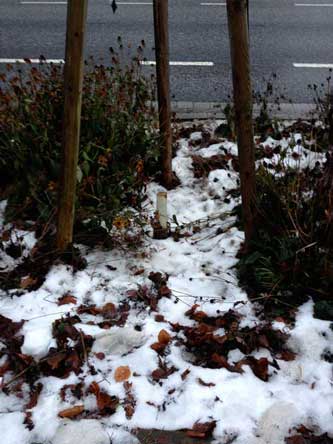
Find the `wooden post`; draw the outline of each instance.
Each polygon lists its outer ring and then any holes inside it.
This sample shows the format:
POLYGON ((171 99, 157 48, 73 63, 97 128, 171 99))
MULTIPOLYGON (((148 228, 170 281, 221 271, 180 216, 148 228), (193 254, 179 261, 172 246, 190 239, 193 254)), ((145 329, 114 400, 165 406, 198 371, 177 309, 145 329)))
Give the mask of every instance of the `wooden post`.
POLYGON ((253 236, 255 229, 255 215, 256 211, 255 192, 255 160, 253 130, 252 113, 252 93, 250 73, 249 45, 248 40, 247 5, 247 0, 227 0, 228 25, 229 31, 232 69, 235 116, 235 123, 236 127, 240 170, 242 209, 245 237, 245 248, 253 236))
POLYGON ((250 19, 249 8, 249 0, 246 0, 246 4, 247 18, 248 35, 248 40, 250 40, 250 35, 249 37, 250 31, 250 27, 249 23, 250 19))
POLYGON ((83 75, 83 57, 85 28, 88 0, 68 0, 67 13, 67 23, 66 46, 64 77, 64 113, 63 122, 62 165, 59 192, 58 224, 57 229, 57 248, 61 251, 65 250, 72 242, 76 192, 77 168, 79 148, 83 75))
POLYGON ((160 133, 162 146, 162 179, 163 185, 167 188, 171 188, 173 183, 172 162, 172 141, 171 118, 171 107, 169 81, 169 48, 168 25, 168 0, 153 0, 154 18, 155 49, 156 59, 157 88, 158 98, 159 120, 160 133))

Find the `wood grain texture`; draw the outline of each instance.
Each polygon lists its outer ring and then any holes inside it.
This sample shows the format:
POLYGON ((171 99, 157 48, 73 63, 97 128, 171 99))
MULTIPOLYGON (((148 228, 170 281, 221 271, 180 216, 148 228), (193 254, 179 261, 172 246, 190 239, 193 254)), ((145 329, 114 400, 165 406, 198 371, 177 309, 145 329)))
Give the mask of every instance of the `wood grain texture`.
POLYGON ((163 184, 168 188, 171 188, 173 183, 172 164, 172 141, 171 118, 170 81, 169 83, 169 45, 168 22, 168 0, 153 0, 154 20, 155 48, 156 64, 157 86, 159 117, 159 123, 161 140, 162 180, 163 184))
POLYGON ((249 45, 247 14, 247 0, 227 0, 227 9, 232 69, 233 85, 233 91, 235 114, 235 122, 237 134, 238 152, 239 156, 242 203, 242 210, 246 244, 250 241, 254 233, 255 227, 256 202, 255 163, 252 112, 252 92, 250 70, 249 45))
POLYGON ((64 80, 64 94, 65 98, 64 105, 63 128, 62 163, 61 176, 60 180, 57 235, 57 248, 61 251, 65 250, 72 242, 76 192, 77 169, 79 146, 82 93, 83 75, 83 62, 84 42, 86 21, 88 0, 69 0, 67 8, 67 22, 66 45, 65 67, 64 80))

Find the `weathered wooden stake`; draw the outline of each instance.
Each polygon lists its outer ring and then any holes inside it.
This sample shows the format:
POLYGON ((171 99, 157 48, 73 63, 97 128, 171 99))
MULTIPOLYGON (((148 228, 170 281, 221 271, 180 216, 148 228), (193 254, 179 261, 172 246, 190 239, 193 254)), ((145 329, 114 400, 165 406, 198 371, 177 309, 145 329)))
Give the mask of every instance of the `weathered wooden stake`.
POLYGON ((167 188, 171 188, 173 183, 172 162, 172 141, 171 118, 171 106, 169 80, 169 48, 168 25, 168 0, 153 0, 154 18, 155 48, 156 63, 157 85, 160 133, 162 146, 162 179, 163 185, 167 188))
POLYGON ((83 65, 84 39, 88 0, 68 0, 67 15, 66 52, 65 58, 64 79, 64 96, 65 98, 63 124, 62 165, 59 192, 58 224, 57 229, 57 248, 61 251, 65 250, 72 242, 76 191, 77 169, 79 146, 82 93, 83 75, 83 65))
POLYGON ((252 93, 250 71, 249 44, 248 34, 247 11, 247 0, 227 0, 228 25, 229 31, 232 69, 235 119, 239 158, 242 204, 242 208, 245 236, 246 246, 252 238, 255 230, 255 216, 256 212, 255 191, 256 186, 255 179, 255 162, 253 133, 252 110, 252 93))

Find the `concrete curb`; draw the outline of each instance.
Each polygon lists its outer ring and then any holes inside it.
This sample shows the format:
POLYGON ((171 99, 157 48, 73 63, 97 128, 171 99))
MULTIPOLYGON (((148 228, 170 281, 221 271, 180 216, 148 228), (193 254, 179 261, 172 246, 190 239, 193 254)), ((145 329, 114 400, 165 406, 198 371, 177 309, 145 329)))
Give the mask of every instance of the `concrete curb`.
MULTIPOLYGON (((224 119, 225 116, 223 111, 227 103, 217 102, 201 102, 179 101, 174 101, 171 105, 173 111, 178 119, 184 120, 205 119, 224 119)), ((269 104, 270 114, 275 118, 283 120, 307 119, 311 118, 311 113, 315 113, 315 105, 307 103, 291 104, 287 103, 283 103, 279 106, 273 104, 269 104)), ((260 106, 254 105, 254 116, 258 115, 260 110, 260 106)))

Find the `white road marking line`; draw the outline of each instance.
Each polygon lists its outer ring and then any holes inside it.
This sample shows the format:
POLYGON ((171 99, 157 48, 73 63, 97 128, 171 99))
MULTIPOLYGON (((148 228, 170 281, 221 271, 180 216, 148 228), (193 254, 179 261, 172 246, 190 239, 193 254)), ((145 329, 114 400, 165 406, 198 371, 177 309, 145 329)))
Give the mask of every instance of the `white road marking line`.
MULTIPOLYGON (((29 64, 24 59, 16 58, 18 59, 12 58, 0 58, 0 64, 29 64)), ((65 62, 64 59, 46 59, 41 61, 40 59, 29 59, 32 64, 46 63, 51 64, 49 63, 58 64, 62 64, 65 62)))
POLYGON ((117 0, 117 5, 151 5, 154 3, 150 2, 118 2, 117 0))
MULTIPOLYGON (((21 1, 20 4, 23 5, 65 5, 68 3, 65 1, 36 1, 30 0, 32 1, 21 1)), ((150 2, 117 2, 117 5, 151 5, 154 3, 150 2)))
POLYGON ((333 7, 333 4, 329 3, 324 4, 312 3, 295 3, 295 6, 302 7, 333 7))
POLYGON ((293 63, 293 66, 297 68, 332 68, 333 70, 333 63, 329 64, 331 63, 293 63))
POLYGON ((55 5, 65 5, 68 3, 64 1, 21 1, 20 4, 25 5, 39 5, 43 4, 50 5, 54 4, 55 5))
MULTIPOLYGON (((171 61, 168 63, 172 66, 214 66, 214 63, 212 62, 199 62, 175 61, 171 61)), ((140 64, 146 66, 154 66, 156 65, 156 61, 141 61, 140 64)))
MULTIPOLYGON (((170 61, 170 65, 175 66, 214 66, 213 62, 179 61, 170 61)), ((24 59, 20 58, 0 58, 0 64, 29 64, 24 59)), ((36 59, 29 59, 32 64, 46 63, 61 64, 65 63, 64 59, 48 59, 44 60, 36 59)), ((140 64, 147 66, 155 66, 157 62, 153 61, 141 61, 140 64)))

